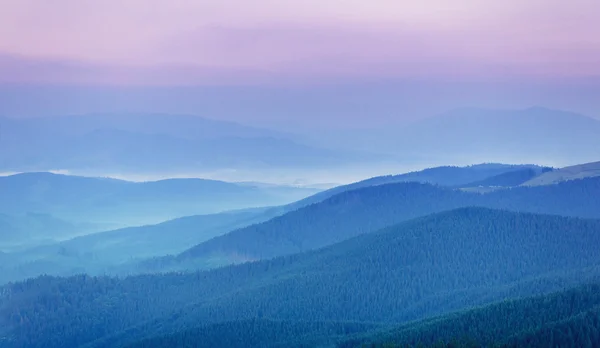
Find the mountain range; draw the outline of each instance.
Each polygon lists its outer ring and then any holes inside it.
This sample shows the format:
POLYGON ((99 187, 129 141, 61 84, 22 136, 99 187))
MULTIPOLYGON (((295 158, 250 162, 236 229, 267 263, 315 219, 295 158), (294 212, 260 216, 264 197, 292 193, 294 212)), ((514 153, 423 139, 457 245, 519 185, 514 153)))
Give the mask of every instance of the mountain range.
POLYGON ((240 347, 271 347, 438 346, 591 346, 600 339, 597 287, 600 281, 600 176, 595 175, 596 162, 564 168, 489 163, 462 167, 443 166, 410 173, 376 177, 323 191, 258 183, 233 183, 194 179, 177 179, 138 183, 120 180, 39 173, 27 173, 0 178, 0 234, 6 246, 0 253, 0 312, 0 347, 161 347, 206 345, 240 347), (98 224, 137 214, 163 221, 169 212, 180 214, 205 209, 234 209, 237 203, 242 209, 181 217, 159 223, 97 232, 98 224), (268 201, 284 201, 269 206, 268 201))
MULTIPOLYGON (((600 342, 600 284, 595 283, 544 295, 502 302, 484 307, 467 310, 436 318, 412 323, 387 330, 372 331, 341 343, 337 347, 342 348, 364 346, 395 346, 404 345, 429 347, 441 344, 459 346, 547 347, 551 346, 568 347, 593 347, 595 343, 600 342)), ((158 347, 164 346, 159 342, 169 342, 169 338, 165 337, 143 343, 158 347)), ((195 337, 191 335, 186 338, 201 338, 201 335, 195 337)))
POLYGON ((148 270, 204 268, 214 264, 220 265, 255 260, 308 251, 326 246, 406 220, 450 209, 473 206, 591 218, 600 218, 600 178, 590 178, 548 186, 511 188, 483 194, 417 183, 403 183, 372 186, 343 192, 318 203, 313 204, 261 223, 242 228, 204 242, 178 255, 151 260, 144 263, 148 270))
POLYGON ((537 163, 566 163, 573 164, 594 161, 600 151, 600 121, 580 114, 538 107, 519 110, 491 110, 472 108, 455 110, 412 124, 399 132, 397 148, 427 156, 444 158, 454 162, 469 159, 486 158, 504 162, 510 159, 512 162, 537 163))
MULTIPOLYGON (((147 339, 181 332, 205 325, 255 319, 312 322, 354 322, 396 325, 510 298, 541 294, 600 279, 600 256, 595 248, 600 241, 600 221, 476 208, 462 208, 412 220, 335 244, 319 250, 204 272, 185 274, 146 275, 122 278, 78 276, 66 278, 42 277, 0 287, 0 321, 6 346, 121 346, 147 339)), ((363 330, 356 326, 349 333, 363 330)))
POLYGON ((588 163, 572 166, 565 167, 560 169, 544 173, 544 174, 532 178, 523 183, 523 185, 530 186, 554 184, 565 181, 600 176, 600 162, 594 162, 592 163, 588 163))
POLYGON ((600 150, 600 121, 580 114, 538 107, 514 110, 463 108, 420 120, 407 125, 389 125, 385 129, 321 133, 301 131, 297 134, 265 129, 190 115, 144 114, 127 113, 23 118, 0 118, 0 172, 67 170, 71 172, 88 175, 147 175, 178 176, 188 173, 204 174, 243 171, 251 171, 254 177, 259 177, 276 168, 307 178, 313 182, 325 171, 337 171, 333 181, 342 181, 343 168, 354 171, 371 167, 370 176, 416 164, 423 167, 454 163, 465 165, 485 161, 512 163, 540 163, 545 165, 560 166, 595 161, 600 150))
POLYGON ((201 269, 314 249, 412 218, 450 209, 477 205, 506 209, 589 217, 598 217, 597 211, 598 202, 594 195, 584 193, 588 189, 594 191, 598 181, 593 179, 531 189, 518 187, 521 182, 532 175, 542 175, 552 169, 529 165, 523 166, 491 164, 463 167, 442 167, 393 176, 378 177, 324 191, 288 205, 186 217, 158 224, 94 233, 9 254, 12 259, 11 265, 2 266, 3 281, 20 279, 41 274, 67 275, 83 271, 94 274, 116 274, 155 271, 201 269), (496 193, 480 195, 482 184, 491 184, 496 193), (473 191, 471 181, 488 176, 476 182, 479 186, 473 191))
POLYGON ((112 179, 74 176, 48 173, 26 173, 0 177, 0 210, 6 214, 16 215, 30 213, 42 213, 73 222, 111 223, 117 226, 127 226, 157 223, 174 218, 193 215, 216 213, 228 210, 285 204, 305 197, 319 191, 317 189, 281 186, 271 186, 259 187, 205 179, 173 179, 144 182, 132 182, 112 179))
POLYGON ((166 174, 173 175, 192 172, 205 173, 216 170, 238 170, 251 168, 292 167, 320 167, 344 164, 354 161, 369 161, 372 156, 361 155, 356 153, 322 149, 298 142, 298 137, 289 134, 246 126, 230 122, 218 121, 189 115, 143 114, 94 114, 75 116, 62 116, 39 118, 0 118, 0 171, 6 172, 64 170, 103 175, 111 173, 140 174, 166 174))
POLYGON ((418 163, 424 166, 437 166, 450 163, 462 165, 485 162, 520 163, 535 163, 559 167, 581 163, 597 161, 600 150, 600 119, 569 111, 558 110, 541 107, 532 107, 520 109, 496 109, 468 107, 455 109, 415 120, 410 123, 345 131, 341 130, 332 134, 320 134, 311 138, 314 143, 323 146, 357 149, 394 156, 402 163, 413 164, 418 163))
MULTIPOLYGON (((418 182, 433 183, 451 188, 457 185, 501 173, 507 174, 526 169, 539 174, 546 169, 530 165, 523 166, 496 164, 483 164, 466 167, 443 167, 426 169, 422 171, 398 175, 373 178, 321 192, 287 205, 275 207, 251 209, 208 215, 191 216, 161 223, 157 225, 149 225, 88 234, 56 243, 49 241, 42 246, 11 253, 12 263, 3 267, 1 280, 13 280, 40 274, 61 274, 66 275, 84 270, 89 273, 97 274, 121 272, 125 269, 139 273, 137 263, 144 258, 162 257, 169 254, 176 255, 195 245, 237 229, 267 221, 282 215, 323 201, 337 194, 364 187, 374 186, 397 182, 418 182)), ((307 222, 306 227, 320 232, 328 227, 323 219, 307 222)), ((62 190, 66 185, 77 190, 78 177, 60 177, 67 182, 56 190, 62 190)), ((61 239, 65 235, 51 230, 45 230, 38 234, 47 238, 55 237, 61 239)), ((221 265, 224 260, 218 257, 213 259, 202 258, 208 263, 201 268, 221 265)), ((246 185, 268 189, 284 190, 285 187, 252 183, 246 185)), ((79 190, 83 195, 74 197, 75 200, 93 196, 85 190, 79 190)), ((327 204, 315 206, 317 211, 327 212, 327 204)), ((151 195, 151 187, 145 187, 147 196, 151 195)), ((22 234, 23 237, 32 238, 32 234, 22 234)), ((438 210, 432 209, 424 212, 433 212, 438 210)), ((263 237, 258 237, 256 241, 261 241, 263 237)), ((383 227, 385 223, 376 226, 383 227)), ((105 188, 104 193, 110 192, 105 188)), ((344 233, 350 232, 339 230, 344 233)))

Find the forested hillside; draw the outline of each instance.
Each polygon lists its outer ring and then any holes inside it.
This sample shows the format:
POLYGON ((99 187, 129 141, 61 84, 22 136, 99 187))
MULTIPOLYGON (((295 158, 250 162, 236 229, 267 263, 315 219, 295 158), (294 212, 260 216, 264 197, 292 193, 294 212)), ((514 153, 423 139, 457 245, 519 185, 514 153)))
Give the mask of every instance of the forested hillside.
POLYGON ((538 294, 597 279, 600 275, 600 254, 596 251, 600 241, 600 221, 473 208, 462 208, 409 221, 374 233, 368 234, 316 251, 198 273, 136 276, 121 279, 83 276, 67 278, 42 277, 1 287, 0 325, 8 331, 4 336, 12 346, 26 345, 36 347, 78 346, 98 340, 97 347, 108 339, 113 345, 131 343, 147 338, 166 335, 212 323, 260 318, 310 322, 347 321, 401 323, 509 298, 538 294))
POLYGON ((500 347, 595 347, 600 343, 600 284, 596 283, 542 296, 502 302, 485 307, 469 310, 406 325, 393 329, 370 334, 360 338, 351 339, 339 344, 339 348, 360 347, 402 347, 429 346, 500 347))
POLYGON ((550 168, 543 168, 539 169, 531 168, 525 168, 523 169, 517 169, 496 175, 477 181, 462 185, 456 185, 459 187, 511 187, 518 186, 538 176, 542 173, 546 173, 553 170, 550 168))
POLYGON ((460 207, 478 206, 518 211, 593 218, 600 218, 600 177, 547 186, 514 188, 482 194, 417 183, 404 183, 373 186, 344 192, 318 203, 296 210, 263 223, 236 230, 203 243, 175 257, 166 257, 148 261, 141 265, 141 270, 191 269, 272 257, 315 249, 416 217, 460 207))
MULTIPOLYGON (((130 348, 159 347, 238 347, 242 348, 263 347, 308 347, 330 345, 332 346, 348 335, 369 331, 381 326, 375 324, 355 322, 336 322, 278 321, 266 319, 251 319, 213 324, 189 330, 172 335, 143 340, 126 346, 130 348)), ((103 342, 110 343, 110 341, 101 341, 103 342)))
POLYGON ((299 201, 291 204, 289 206, 297 209, 312 203, 317 203, 335 195, 343 192, 371 186, 399 183, 411 182, 428 183, 434 185, 452 187, 470 187, 475 182, 486 180, 497 180, 493 178, 518 171, 527 171, 531 177, 539 175, 545 171, 549 170, 549 168, 533 165, 516 165, 489 163, 461 167, 455 166, 444 166, 429 168, 419 171, 415 171, 403 174, 380 176, 367 179, 354 183, 339 186, 323 191, 299 201))
POLYGON ((215 347, 246 347, 335 346, 339 348, 362 347, 473 347, 595 347, 600 340, 600 284, 592 284, 551 294, 515 300, 502 301, 496 304, 403 325, 392 329, 386 328, 386 324, 371 325, 355 323, 287 322, 258 319, 228 322, 204 326, 174 334, 136 342, 128 347, 155 347, 159 348, 200 346, 205 345, 215 347))

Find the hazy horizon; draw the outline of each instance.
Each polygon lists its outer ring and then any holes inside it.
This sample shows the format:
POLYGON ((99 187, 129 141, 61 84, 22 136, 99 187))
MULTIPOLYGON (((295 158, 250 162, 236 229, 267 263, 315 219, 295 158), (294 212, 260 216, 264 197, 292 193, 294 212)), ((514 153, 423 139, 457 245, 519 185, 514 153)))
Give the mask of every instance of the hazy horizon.
POLYGON ((600 3, 593 0, 509 1, 462 0, 458 1, 430 0, 413 3, 382 0, 371 3, 362 1, 314 0, 282 4, 261 0, 246 4, 231 0, 216 3, 187 1, 95 1, 61 0, 48 3, 38 0, 7 0, 0 11, 0 115, 22 117, 109 112, 148 112, 183 113, 283 130, 303 130, 396 126, 461 107, 516 108, 539 106, 582 113, 600 119, 600 52, 599 25, 594 14, 600 12, 600 3))

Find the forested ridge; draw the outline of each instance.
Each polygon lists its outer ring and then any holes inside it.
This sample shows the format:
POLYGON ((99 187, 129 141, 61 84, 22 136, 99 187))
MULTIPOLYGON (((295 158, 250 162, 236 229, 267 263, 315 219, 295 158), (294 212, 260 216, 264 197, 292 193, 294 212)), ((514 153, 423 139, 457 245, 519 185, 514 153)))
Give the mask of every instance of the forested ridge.
POLYGON ((542 168, 522 168, 502 173, 477 181, 462 185, 457 185, 457 187, 476 187, 480 186, 487 187, 511 187, 518 186, 536 177, 542 173, 552 171, 552 169, 544 167, 542 168))
POLYGON ((318 192, 318 190, 295 187, 258 187, 213 180, 197 179, 168 179, 156 181, 132 182, 112 179, 74 176, 39 172, 41 173, 25 173, 8 176, 0 176, 0 212, 11 215, 21 215, 32 212, 48 214, 61 219, 74 222, 113 223, 120 226, 133 226, 141 224, 157 223, 179 217, 202 214, 210 214, 227 210, 284 204, 292 202, 318 192))
POLYGON ((421 216, 462 207, 477 206, 517 211, 592 218, 600 218, 600 177, 566 182, 555 185, 532 187, 520 187, 501 190, 485 194, 473 193, 421 183, 403 183, 380 185, 343 192, 325 200, 288 213, 265 222, 239 229, 200 244, 179 255, 154 259, 144 262, 140 268, 148 271, 177 270, 203 268, 209 263, 222 265, 250 260, 262 259, 320 248, 362 234, 374 231, 404 221, 421 216))
POLYGON ((502 302, 481 308, 469 310, 405 325, 389 330, 382 330, 339 343, 338 348, 363 347, 412 347, 423 346, 518 347, 597 347, 600 343, 600 282, 546 295, 502 302))
POLYGON ((362 188, 387 184, 412 182, 423 183, 447 187, 470 187, 471 183, 494 178, 497 176, 516 171, 525 170, 532 170, 535 175, 539 175, 544 171, 549 170, 548 168, 535 165, 513 165, 494 163, 484 163, 475 165, 461 167, 457 166, 443 166, 428 168, 418 171, 395 175, 378 176, 353 183, 339 186, 320 192, 299 201, 285 206, 290 210, 294 210, 312 204, 317 203, 342 192, 354 190, 362 188))
POLYGON ((354 322, 334 322, 281 321, 265 319, 251 319, 207 325, 170 335, 143 340, 126 346, 130 348, 155 347, 245 347, 307 347, 329 345, 333 346, 344 337, 355 334, 374 330, 382 325, 354 322))
POLYGON ((204 346, 241 347, 286 347, 335 346, 339 348, 362 347, 548 347, 597 347, 600 343, 600 282, 545 295, 504 301, 483 307, 467 310, 391 328, 385 324, 364 324, 352 322, 301 322, 260 319, 243 320, 207 325, 169 335, 142 340, 127 346, 131 348, 144 347, 200 347, 204 346))
POLYGON ((462 208, 405 222, 374 233, 364 235, 315 251, 197 273, 135 276, 122 278, 80 276, 67 278, 42 277, 2 287, 3 297, 0 306, 0 326, 7 328, 8 346, 50 347, 77 346, 110 341, 115 346, 192 329, 204 325, 261 318, 278 321, 394 323, 398 324, 509 298, 539 294, 597 279, 600 275, 600 221, 476 208, 462 208))

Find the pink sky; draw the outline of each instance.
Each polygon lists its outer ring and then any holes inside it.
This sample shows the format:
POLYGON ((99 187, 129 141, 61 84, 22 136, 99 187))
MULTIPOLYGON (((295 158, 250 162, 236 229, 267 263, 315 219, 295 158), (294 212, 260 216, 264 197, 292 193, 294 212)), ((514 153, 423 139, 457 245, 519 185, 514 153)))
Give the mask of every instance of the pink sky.
POLYGON ((502 76, 586 77, 600 75, 600 0, 421 0, 417 1, 359 0, 217 0, 2 0, 0 7, 0 82, 63 82, 165 84, 190 84, 226 80, 230 82, 259 81, 275 78, 299 78, 317 80, 363 77, 456 77, 495 78, 502 76))

